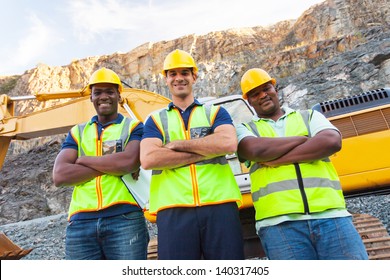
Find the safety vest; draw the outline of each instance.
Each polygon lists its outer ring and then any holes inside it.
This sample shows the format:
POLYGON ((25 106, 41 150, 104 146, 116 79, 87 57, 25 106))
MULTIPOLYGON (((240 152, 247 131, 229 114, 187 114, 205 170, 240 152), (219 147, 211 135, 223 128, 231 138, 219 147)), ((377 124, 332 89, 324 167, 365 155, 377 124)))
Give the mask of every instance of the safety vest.
MULTIPOLYGON (((150 215, 156 215, 158 211, 169 208, 178 207, 193 207, 231 202, 236 202, 240 208, 242 204, 242 199, 240 191, 230 167, 225 156, 220 156, 215 158, 199 162, 178 168, 161 170, 153 170, 152 174, 150 192, 150 215)), ((190 115, 187 131, 180 113, 176 107, 169 110, 164 109, 152 115, 153 120, 162 133, 164 145, 176 140, 186 140, 205 137, 211 133, 211 128, 220 106, 207 106, 203 105, 194 107, 190 115)))
MULTIPOLYGON (((119 176, 104 174, 86 182, 75 186, 73 192, 69 210, 69 220, 72 215, 81 212, 85 212, 98 211, 119 204, 128 204, 137 205, 134 199, 129 192, 119 176)), ((78 145, 78 156, 101 156, 105 154, 114 153, 118 147, 120 151, 124 149, 130 137, 132 130, 138 125, 139 121, 134 120, 125 117, 120 124, 111 124, 102 131, 99 139, 97 139, 98 131, 97 123, 86 123, 74 126, 71 130, 71 133, 78 145)))
MULTIPOLYGON (((306 214, 320 212, 330 209, 345 209, 345 203, 339 179, 336 171, 329 158, 326 158, 306 163, 298 163, 283 165, 276 167, 270 167, 251 161, 250 168, 251 188, 252 198, 256 214, 257 221, 276 216, 295 213, 306 214)), ((296 111, 287 115, 285 122, 285 136, 306 136, 310 137, 309 120, 312 110, 300 111, 296 111)), ((275 130, 263 119, 244 124, 258 137, 277 137, 275 130)))

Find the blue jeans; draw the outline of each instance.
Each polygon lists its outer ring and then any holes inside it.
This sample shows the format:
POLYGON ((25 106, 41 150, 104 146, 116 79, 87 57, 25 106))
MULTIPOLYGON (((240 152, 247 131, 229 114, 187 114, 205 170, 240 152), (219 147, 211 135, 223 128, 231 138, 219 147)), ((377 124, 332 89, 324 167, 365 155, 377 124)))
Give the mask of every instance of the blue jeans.
POLYGON ((278 225, 260 228, 258 232, 263 248, 268 258, 272 260, 367 260, 368 256, 361 238, 354 226, 351 217, 340 217, 342 218, 320 219, 299 221, 285 222, 278 225))
POLYGON ((76 220, 69 223, 66 230, 66 259, 73 260, 98 260, 102 259, 119 260, 133 260, 138 259, 143 260, 147 260, 147 250, 149 239, 149 235, 144 216, 141 211, 137 211, 111 217, 83 220, 76 220))

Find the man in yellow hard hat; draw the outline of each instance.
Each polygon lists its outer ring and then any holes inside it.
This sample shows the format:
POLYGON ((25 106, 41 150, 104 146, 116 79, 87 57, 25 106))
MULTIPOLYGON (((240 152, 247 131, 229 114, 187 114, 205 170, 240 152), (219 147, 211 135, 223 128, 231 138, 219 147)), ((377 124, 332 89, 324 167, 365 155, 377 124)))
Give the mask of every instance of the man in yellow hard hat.
POLYGON ((157 215, 158 241, 158 259, 244 259, 243 240, 238 208, 242 203, 241 194, 225 156, 236 151, 237 141, 231 117, 224 108, 217 106, 206 106, 194 98, 193 87, 197 79, 198 69, 192 56, 183 50, 173 50, 165 59, 162 73, 172 96, 172 101, 167 108, 155 113, 145 122, 144 135, 141 144, 141 164, 144 169, 152 169, 150 196, 150 214, 157 215))
POLYGON ((341 136, 337 128, 330 123, 320 112, 312 110, 294 110, 286 106, 280 107, 275 79, 262 69, 254 68, 247 71, 241 79, 242 95, 254 109, 256 114, 249 123, 237 125, 238 147, 238 155, 241 160, 247 160, 250 170, 252 200, 255 209, 256 229, 268 259, 304 259, 308 260, 321 259, 368 259, 367 254, 361 239, 352 222, 351 214, 347 211, 339 179, 335 169, 328 157, 341 149, 341 136))
POLYGON ((97 114, 89 122, 74 126, 70 131, 55 161, 53 172, 53 179, 56 187, 69 186, 74 186, 73 194, 69 209, 68 224, 66 231, 66 259, 85 259, 89 260, 100 259, 146 259, 149 236, 143 211, 138 205, 122 181, 121 176, 130 173, 137 174, 140 166, 139 156, 140 146, 143 130, 143 122, 125 117, 118 112, 118 104, 121 98, 122 84, 117 74, 110 69, 102 68, 92 74, 88 86, 91 93, 90 99, 94 106, 97 114))

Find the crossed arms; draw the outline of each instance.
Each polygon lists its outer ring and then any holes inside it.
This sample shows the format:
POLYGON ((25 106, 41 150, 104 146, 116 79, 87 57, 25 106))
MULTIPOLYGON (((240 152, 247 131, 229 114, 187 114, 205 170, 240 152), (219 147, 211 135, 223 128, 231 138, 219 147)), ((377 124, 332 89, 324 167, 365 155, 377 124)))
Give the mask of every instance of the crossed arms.
POLYGON ((311 138, 300 136, 266 138, 268 137, 253 137, 249 136, 242 139, 238 146, 238 153, 240 158, 261 163, 268 166, 275 166, 300 162, 308 162, 328 157, 341 149, 341 136, 338 131, 331 129, 325 129, 311 138))
POLYGON ((181 140, 173 141, 164 146, 162 142, 159 138, 146 138, 141 141, 141 153, 140 158, 142 167, 145 169, 155 169, 159 170, 168 169, 172 169, 219 156, 236 152, 237 146, 237 140, 234 126, 227 124, 216 127, 213 133, 202 138, 187 140, 181 140))
POLYGON ((136 172, 140 166, 139 156, 140 148, 140 140, 131 140, 126 146, 124 151, 116 153, 99 156, 86 156, 78 157, 78 153, 77 150, 68 148, 60 151, 55 161, 53 171, 53 177, 54 183, 57 187, 66 186, 71 186, 80 184, 90 180, 98 176, 105 174, 119 176, 130 173, 136 172))

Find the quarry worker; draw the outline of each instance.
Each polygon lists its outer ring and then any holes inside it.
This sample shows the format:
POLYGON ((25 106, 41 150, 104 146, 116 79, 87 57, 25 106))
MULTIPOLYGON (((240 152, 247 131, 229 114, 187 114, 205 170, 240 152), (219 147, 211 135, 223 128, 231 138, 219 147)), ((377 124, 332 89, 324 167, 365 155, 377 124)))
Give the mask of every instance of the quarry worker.
POLYGON ((256 114, 250 122, 236 126, 238 141, 238 155, 241 160, 247 160, 250 174, 252 198, 255 210, 256 230, 268 259, 303 259, 307 260, 322 259, 348 259, 359 260, 368 258, 364 245, 352 222, 351 214, 347 211, 339 179, 335 169, 328 157, 341 149, 341 134, 319 111, 307 110, 298 111, 280 105, 275 81, 264 69, 254 68, 246 71, 241 80, 242 95, 254 109, 256 114))
POLYGON ((149 236, 145 218, 142 210, 137 204, 120 178, 124 174, 133 173, 135 178, 140 166, 139 156, 140 144, 143 132, 143 122, 125 117, 118 112, 118 104, 121 99, 122 84, 120 79, 116 73, 106 68, 101 68, 93 73, 87 86, 91 92, 90 99, 97 113, 89 122, 74 126, 69 132, 55 161, 53 172, 53 179, 56 186, 74 186, 69 212, 66 234, 66 259, 147 259, 147 248, 149 240, 149 236))
POLYGON ((217 106, 206 106, 194 98, 193 87, 197 79, 198 69, 192 56, 185 51, 176 49, 168 54, 165 59, 162 72, 172 97, 172 102, 165 108, 151 115, 145 123, 144 134, 141 144, 141 164, 144 169, 152 169, 150 196, 150 214, 157 215, 158 241, 158 259, 244 259, 243 238, 238 209, 242 203, 241 193, 225 156, 235 152, 237 148, 237 139, 230 115, 224 108, 217 106))

